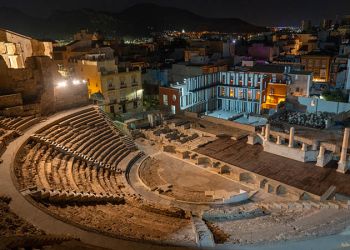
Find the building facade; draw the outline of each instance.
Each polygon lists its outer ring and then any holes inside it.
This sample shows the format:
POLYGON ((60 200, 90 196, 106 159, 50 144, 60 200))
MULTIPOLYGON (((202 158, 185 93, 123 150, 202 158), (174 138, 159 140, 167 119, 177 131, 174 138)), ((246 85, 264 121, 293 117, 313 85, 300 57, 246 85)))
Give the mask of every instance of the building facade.
POLYGON ((220 72, 202 75, 185 79, 182 84, 176 84, 171 87, 175 91, 170 91, 166 88, 160 88, 160 96, 161 104, 167 104, 171 98, 173 101, 177 99, 178 104, 171 104, 176 107, 176 112, 183 110, 189 110, 195 112, 210 112, 218 109, 235 113, 260 113, 262 108, 262 104, 266 99, 266 95, 265 95, 268 79, 267 75, 251 72, 243 72, 230 71, 226 72, 220 72), (179 98, 173 97, 179 94, 179 98))
POLYGON ((263 109, 270 109, 277 110, 279 103, 286 101, 287 97, 299 96, 308 97, 312 80, 312 72, 291 70, 291 67, 282 65, 257 65, 253 67, 237 69, 233 71, 226 71, 207 74, 186 78, 181 84, 177 83, 168 88, 160 88, 160 104, 170 106, 176 112, 183 110, 188 110, 193 112, 202 113, 210 112, 218 110, 234 114, 251 113, 256 114, 260 114, 263 109))
POLYGON ((309 54, 301 56, 301 63, 304 67, 306 71, 311 71, 313 74, 313 81, 316 82, 323 82, 328 83, 330 80, 330 76, 331 64, 332 56, 324 54, 318 53, 309 53, 309 54))

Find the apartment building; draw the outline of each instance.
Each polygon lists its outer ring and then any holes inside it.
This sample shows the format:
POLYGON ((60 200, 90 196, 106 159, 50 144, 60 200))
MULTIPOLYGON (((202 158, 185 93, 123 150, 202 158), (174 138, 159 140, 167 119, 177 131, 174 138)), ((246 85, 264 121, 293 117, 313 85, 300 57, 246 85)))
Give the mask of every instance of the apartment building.
POLYGON ((143 94, 141 78, 141 72, 140 68, 135 69, 123 68, 118 68, 114 59, 104 54, 86 54, 79 59, 74 59, 74 74, 77 78, 86 79, 90 98, 101 94, 104 100, 100 100, 102 108, 107 112, 112 114, 123 113, 138 111, 142 110, 142 104, 143 94))

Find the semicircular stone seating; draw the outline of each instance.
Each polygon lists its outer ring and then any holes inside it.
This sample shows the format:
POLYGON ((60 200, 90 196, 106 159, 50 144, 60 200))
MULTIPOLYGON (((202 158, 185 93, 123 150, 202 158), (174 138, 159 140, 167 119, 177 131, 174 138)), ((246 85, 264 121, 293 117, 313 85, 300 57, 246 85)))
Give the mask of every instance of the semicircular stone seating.
POLYGON ((128 182, 129 167, 137 163, 145 154, 137 149, 133 140, 116 128, 112 121, 97 108, 89 107, 62 118, 45 126, 30 137, 17 154, 15 165, 15 172, 21 193, 45 204, 45 208, 59 216, 85 226, 128 238, 156 240, 172 240, 177 241, 178 237, 191 243, 195 241, 190 220, 183 209, 154 202, 138 194, 128 182))
POLYGON ((22 135, 23 130, 24 131, 31 126, 39 121, 41 119, 38 117, 33 116, 19 117, 10 117, 0 116, 0 157, 4 151, 5 151, 7 146, 12 140, 21 135, 22 135))
POLYGON ((30 195, 36 199, 47 200, 53 202, 67 201, 78 202, 113 202, 118 203, 123 202, 125 193, 121 191, 123 187, 120 176, 121 170, 118 166, 133 151, 137 150, 133 141, 114 126, 112 121, 97 108, 91 107, 63 118, 45 127, 32 136, 22 151, 16 171, 20 186, 24 194, 30 195))

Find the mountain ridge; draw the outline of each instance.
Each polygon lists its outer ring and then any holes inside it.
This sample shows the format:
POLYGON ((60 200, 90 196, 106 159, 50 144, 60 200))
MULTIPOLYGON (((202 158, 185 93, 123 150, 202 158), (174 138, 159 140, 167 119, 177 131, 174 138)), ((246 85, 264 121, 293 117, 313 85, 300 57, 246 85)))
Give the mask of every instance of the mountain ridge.
POLYGON ((99 30, 106 32, 110 35, 146 36, 153 32, 160 32, 166 30, 172 30, 207 31, 246 33, 264 31, 263 27, 256 26, 237 18, 210 18, 201 16, 187 10, 171 7, 166 7, 154 4, 146 3, 140 3, 132 6, 118 13, 88 9, 71 10, 67 11, 63 10, 55 10, 46 18, 40 18, 31 16, 15 8, 0 7, 0 20, 1 28, 12 30, 16 32, 35 37, 42 38, 55 38, 59 39, 71 37, 76 32, 81 29, 86 28, 92 31, 99 30))

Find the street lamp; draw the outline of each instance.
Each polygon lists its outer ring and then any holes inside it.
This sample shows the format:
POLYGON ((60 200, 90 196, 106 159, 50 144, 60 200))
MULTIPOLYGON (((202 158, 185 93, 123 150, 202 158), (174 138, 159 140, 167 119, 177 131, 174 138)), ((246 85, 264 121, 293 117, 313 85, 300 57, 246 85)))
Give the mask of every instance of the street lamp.
POLYGON ((63 88, 67 86, 67 81, 61 81, 57 83, 57 87, 59 88, 63 88))

